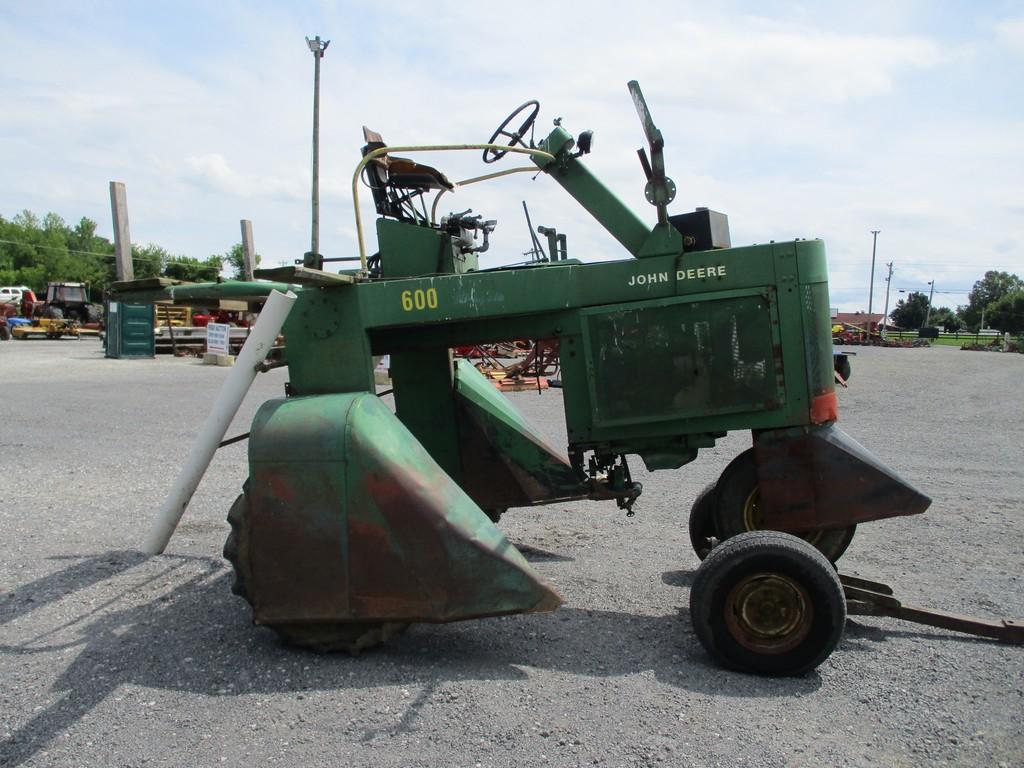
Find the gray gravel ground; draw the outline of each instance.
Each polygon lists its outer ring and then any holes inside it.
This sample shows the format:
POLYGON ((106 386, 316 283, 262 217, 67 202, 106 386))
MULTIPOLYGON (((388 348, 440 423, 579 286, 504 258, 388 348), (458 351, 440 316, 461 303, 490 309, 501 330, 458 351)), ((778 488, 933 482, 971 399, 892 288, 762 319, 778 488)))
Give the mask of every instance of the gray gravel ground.
MULTIPOLYGON (((104 361, 95 341, 0 343, 0 766, 354 765, 359 766, 824 766, 1024 766, 1024 650, 887 619, 853 618, 839 648, 817 672, 800 679, 763 679, 716 669, 696 642, 688 617, 689 585, 698 562, 687 544, 686 517, 691 500, 750 440, 734 434, 681 471, 637 475, 647 488, 632 519, 610 503, 581 503, 508 513, 501 525, 567 601, 555 614, 415 627, 382 650, 357 657, 316 655, 281 646, 271 631, 251 626, 248 607, 229 593, 231 575, 219 553, 228 528, 223 519, 246 474, 244 443, 220 450, 166 555, 147 559, 136 550, 227 370, 169 358, 146 361, 104 361)), ((842 427, 935 499, 925 516, 863 525, 842 564, 845 571, 888 582, 908 601, 992 617, 1024 617, 1024 520, 1024 356, 928 349, 857 349, 850 389, 841 392, 842 427)), ((513 401, 559 445, 564 445, 560 392, 513 394, 513 401)), ((281 394, 286 373, 280 369, 260 377, 228 435, 244 432, 260 401, 281 394)))

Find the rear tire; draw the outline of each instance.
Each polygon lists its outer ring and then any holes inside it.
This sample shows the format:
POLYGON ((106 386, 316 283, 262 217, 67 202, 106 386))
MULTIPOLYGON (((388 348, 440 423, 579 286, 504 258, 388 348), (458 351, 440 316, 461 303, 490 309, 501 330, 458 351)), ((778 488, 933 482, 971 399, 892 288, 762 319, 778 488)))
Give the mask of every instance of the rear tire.
POLYGON ((842 377, 844 381, 849 381, 852 371, 852 367, 849 358, 846 356, 837 356, 834 365, 834 369, 842 377))
POLYGON ((699 642, 719 664, 736 670, 774 676, 798 676, 815 669, 830 655, 840 640, 845 625, 846 607, 844 592, 833 567, 815 548, 791 535, 774 531, 761 531, 738 535, 712 550, 697 572, 691 591, 690 602, 691 619, 699 642))
MULTIPOLYGON (((327 622, 323 623, 289 623, 269 626, 287 643, 321 653, 344 651, 356 656, 362 651, 382 644, 394 636, 402 633, 409 625, 405 623, 389 622, 327 622)), ((251 563, 249 559, 249 516, 248 479, 243 486, 243 493, 239 495, 229 510, 227 519, 232 529, 224 545, 223 555, 233 566, 235 578, 231 591, 253 605, 251 563)))

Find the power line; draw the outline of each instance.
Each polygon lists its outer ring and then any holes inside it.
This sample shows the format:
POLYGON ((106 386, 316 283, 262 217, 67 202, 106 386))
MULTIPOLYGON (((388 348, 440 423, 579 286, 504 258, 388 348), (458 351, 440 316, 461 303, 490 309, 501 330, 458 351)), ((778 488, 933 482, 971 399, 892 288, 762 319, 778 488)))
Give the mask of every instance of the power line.
MULTIPOLYGON (((74 253, 106 257, 113 257, 113 254, 108 254, 97 252, 93 252, 78 250, 57 246, 51 246, 21 241, 15 241, 0 239, 0 243, 16 245, 23 245, 27 247, 61 251, 69 253, 74 253)), ((139 260, 151 260, 153 259, 139 257, 139 260)))
MULTIPOLYGON (((925 262, 915 261, 908 264, 908 268, 929 267, 950 267, 954 266, 961 267, 978 267, 978 262, 954 262, 950 261, 930 262, 925 262)), ((996 263, 989 266, 985 271, 1011 271, 1020 269, 1020 264, 1000 263, 996 263)), ((860 266, 860 262, 856 259, 839 259, 830 257, 829 260, 830 265, 840 265, 854 267, 860 266)))
MULTIPOLYGON (((971 293, 974 289, 967 289, 961 290, 953 289, 935 290, 934 294, 966 294, 971 293)), ((920 288, 912 288, 898 289, 902 291, 910 291, 919 292, 924 290, 924 286, 920 288)))

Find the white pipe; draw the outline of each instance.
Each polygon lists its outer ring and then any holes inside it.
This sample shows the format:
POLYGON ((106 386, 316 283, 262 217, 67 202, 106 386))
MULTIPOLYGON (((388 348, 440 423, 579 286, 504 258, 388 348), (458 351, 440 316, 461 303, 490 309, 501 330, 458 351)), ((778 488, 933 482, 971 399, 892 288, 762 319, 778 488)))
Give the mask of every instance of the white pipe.
POLYGON ((256 375, 256 366, 265 359, 293 306, 296 295, 290 291, 284 293, 272 290, 251 333, 241 349, 235 364, 228 375, 194 444, 187 459, 148 534, 142 550, 148 554, 159 554, 163 552, 175 530, 226 432, 256 375))

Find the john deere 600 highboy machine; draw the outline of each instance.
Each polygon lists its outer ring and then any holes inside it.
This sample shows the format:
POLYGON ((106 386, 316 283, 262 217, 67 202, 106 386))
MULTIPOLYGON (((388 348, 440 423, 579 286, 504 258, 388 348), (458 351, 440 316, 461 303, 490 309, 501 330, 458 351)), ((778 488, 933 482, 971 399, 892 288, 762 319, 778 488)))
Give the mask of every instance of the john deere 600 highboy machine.
POLYGON ((257 273, 268 281, 150 287, 121 283, 114 294, 125 301, 255 299, 290 289, 299 296, 284 326, 289 377, 285 397, 264 403, 253 422, 249 442, 249 478, 229 514, 232 531, 224 550, 236 570, 235 590, 252 604, 254 620, 307 647, 355 651, 380 642, 408 625, 555 609, 561 601, 494 524, 507 509, 579 499, 613 499, 630 514, 642 488, 631 479, 626 456, 637 456, 649 470, 678 470, 731 430, 750 430, 753 443, 693 505, 690 538, 703 561, 692 586, 691 615, 698 639, 721 664, 769 674, 797 674, 817 666, 836 647, 848 608, 834 565, 862 521, 923 512, 930 502, 837 428, 824 243, 804 240, 731 248, 726 217, 705 209, 670 217, 675 186, 665 173, 663 142, 636 82, 628 84, 649 146, 639 153, 657 223, 652 227, 639 218, 589 171, 581 158, 592 148, 590 131, 575 138, 559 123, 537 144, 531 137, 540 104, 528 101, 505 120, 485 144, 390 148, 371 130, 353 179, 361 268, 330 274, 315 254, 302 265, 257 273), (496 223, 469 212, 436 217, 447 195, 475 183, 517 172, 543 173, 577 200, 632 257, 599 264, 560 258, 526 266, 485 268, 481 261, 496 223), (552 448, 470 364, 452 361, 451 347, 522 338, 559 341, 568 442, 567 458, 552 448), (397 153, 482 149, 484 162, 525 155, 527 164, 459 182, 397 153), (375 206, 378 253, 366 256, 358 200, 360 183, 368 184, 375 206), (373 356, 390 354, 396 414, 375 395, 373 356))

